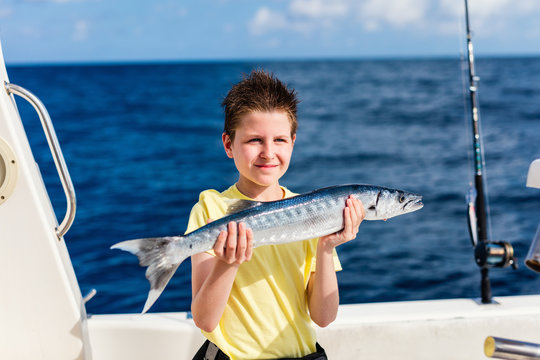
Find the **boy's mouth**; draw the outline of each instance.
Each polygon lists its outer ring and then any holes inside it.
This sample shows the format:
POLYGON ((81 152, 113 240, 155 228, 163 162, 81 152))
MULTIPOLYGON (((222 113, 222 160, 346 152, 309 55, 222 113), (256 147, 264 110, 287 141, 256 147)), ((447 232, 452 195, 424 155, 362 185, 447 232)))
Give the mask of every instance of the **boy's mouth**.
POLYGON ((268 169, 277 167, 279 165, 271 164, 256 164, 255 166, 262 169, 268 169))

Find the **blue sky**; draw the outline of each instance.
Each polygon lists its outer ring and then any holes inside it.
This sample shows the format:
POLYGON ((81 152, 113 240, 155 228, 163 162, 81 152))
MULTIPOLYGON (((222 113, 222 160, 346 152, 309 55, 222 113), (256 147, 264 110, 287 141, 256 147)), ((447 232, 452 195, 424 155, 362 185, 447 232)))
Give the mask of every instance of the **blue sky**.
MULTIPOLYGON (((460 51, 464 51, 464 6, 461 0, 240 0, 144 0, 0 0, 0 38, 7 63, 151 61, 248 59, 403 57, 418 56, 459 56, 460 51)), ((469 0, 476 55, 540 55, 540 0, 469 0)))

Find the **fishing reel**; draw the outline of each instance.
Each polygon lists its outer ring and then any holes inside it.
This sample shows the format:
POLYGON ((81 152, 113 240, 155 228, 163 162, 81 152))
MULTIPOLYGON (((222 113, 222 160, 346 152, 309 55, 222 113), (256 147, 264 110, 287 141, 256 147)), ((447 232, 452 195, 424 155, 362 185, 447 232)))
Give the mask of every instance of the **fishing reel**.
MULTIPOLYGON (((510 243, 502 241, 495 241, 479 240, 482 238, 479 234, 479 227, 477 214, 475 206, 477 195, 476 189, 471 188, 467 194, 468 208, 468 217, 469 233, 472 244, 475 250, 475 260, 478 266, 484 269, 495 267, 502 268, 510 266, 514 269, 517 269, 517 261, 514 255, 514 251, 513 247, 510 243)), ((481 226, 485 229, 485 223, 481 226)))
POLYGON ((491 267, 504 268, 510 266, 514 269, 517 269, 517 262, 514 253, 513 247, 510 243, 502 241, 479 241, 475 247, 475 260, 478 266, 485 268, 493 268, 491 267))

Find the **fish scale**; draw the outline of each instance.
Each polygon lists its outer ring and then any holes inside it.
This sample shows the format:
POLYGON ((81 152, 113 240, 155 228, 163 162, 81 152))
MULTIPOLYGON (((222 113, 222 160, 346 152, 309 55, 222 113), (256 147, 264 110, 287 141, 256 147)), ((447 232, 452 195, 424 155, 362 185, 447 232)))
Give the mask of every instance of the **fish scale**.
POLYGON ((376 186, 354 184, 329 187, 289 198, 270 202, 254 202, 240 200, 230 206, 238 211, 210 223, 188 234, 176 236, 130 240, 113 245, 112 248, 128 251, 138 256, 140 265, 147 266, 146 276, 151 286, 143 311, 145 313, 157 299, 182 261, 195 254, 211 250, 221 231, 226 231, 229 222, 243 223, 253 231, 253 247, 272 244, 276 245, 315 238, 337 232, 343 228, 343 214, 347 198, 352 194, 363 203, 365 211, 365 220, 383 220, 423 208, 422 196, 399 190, 376 186))

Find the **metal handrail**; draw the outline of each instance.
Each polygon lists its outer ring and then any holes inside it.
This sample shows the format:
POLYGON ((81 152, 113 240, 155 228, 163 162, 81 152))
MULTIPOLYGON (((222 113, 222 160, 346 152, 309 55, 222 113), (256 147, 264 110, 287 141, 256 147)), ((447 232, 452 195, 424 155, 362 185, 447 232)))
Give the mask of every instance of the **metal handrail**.
POLYGON ((42 102, 34 94, 22 87, 15 84, 5 82, 5 87, 8 94, 15 94, 27 100, 34 108, 38 114, 48 142, 66 197, 67 203, 66 215, 60 225, 56 227, 56 233, 59 240, 64 234, 68 231, 74 221, 76 209, 76 198, 73 184, 66 165, 56 134, 50 117, 47 110, 42 102))
POLYGON ((533 343, 497 337, 489 336, 485 339, 484 346, 484 352, 487 357, 499 359, 512 360, 529 360, 540 359, 540 344, 533 343))

